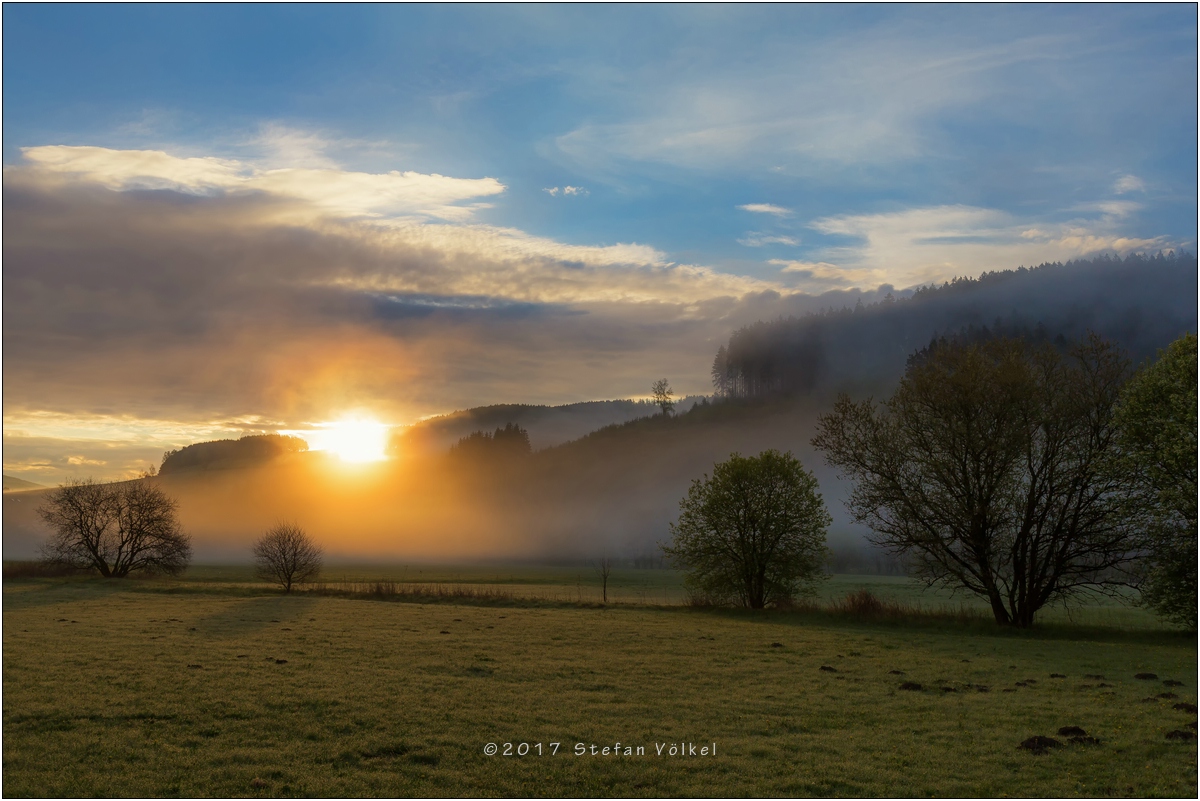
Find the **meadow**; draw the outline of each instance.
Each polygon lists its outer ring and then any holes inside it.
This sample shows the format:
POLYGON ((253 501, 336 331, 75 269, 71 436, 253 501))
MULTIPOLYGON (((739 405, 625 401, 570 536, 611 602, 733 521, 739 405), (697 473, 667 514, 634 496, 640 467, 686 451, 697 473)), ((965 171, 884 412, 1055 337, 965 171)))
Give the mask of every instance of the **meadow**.
POLYGON ((1196 636, 1167 630, 1142 610, 1109 603, 1051 612, 1031 631, 1000 630, 965 599, 924 592, 906 578, 834 576, 811 604, 796 611, 757 612, 687 608, 678 574, 665 570, 615 570, 607 606, 599 603, 598 581, 588 567, 346 566, 328 568, 324 586, 286 597, 255 581, 247 568, 196 566, 181 579, 5 578, 3 619, 3 793, 8 796, 1097 796, 1196 797, 1196 740, 1167 739, 1170 731, 1194 732, 1196 693, 1196 636), (860 588, 926 613, 903 619, 871 619, 830 608, 830 603, 860 588), (1034 735, 1054 736, 1063 745, 1038 755, 1017 746, 1034 735), (1078 725, 1099 742, 1071 743, 1058 729, 1078 725), (393 588, 391 595, 367 595, 374 584, 393 588), (670 755, 670 746, 682 743, 687 755, 670 755))

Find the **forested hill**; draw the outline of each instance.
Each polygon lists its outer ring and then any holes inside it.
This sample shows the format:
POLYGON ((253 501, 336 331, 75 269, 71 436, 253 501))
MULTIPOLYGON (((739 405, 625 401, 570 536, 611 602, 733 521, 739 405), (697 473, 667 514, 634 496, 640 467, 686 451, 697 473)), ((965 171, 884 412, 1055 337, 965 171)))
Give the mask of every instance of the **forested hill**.
MULTIPOLYGON (((509 424, 519 425, 528 432, 533 449, 538 450, 580 438, 600 428, 654 415, 661 411, 652 401, 607 400, 585 402, 556 406, 521 404, 502 404, 474 408, 428 419, 398 432, 391 445, 394 450, 407 453, 420 452, 432 453, 443 452, 463 438, 477 431, 488 431, 509 424)), ((701 399, 697 396, 676 400, 676 411, 684 412, 701 399)))
POLYGON ((1107 257, 985 273, 978 278, 958 278, 942 285, 919 288, 908 297, 885 298, 882 302, 753 324, 736 331, 715 356, 712 373, 717 394, 733 397, 810 394, 837 391, 883 391, 902 374, 908 356, 938 335, 956 334, 971 326, 1005 334, 1035 332, 1039 337, 1075 339, 1090 330, 1119 343, 1138 363, 1197 325, 1197 259, 1193 254, 1172 253, 1149 256, 1107 257))
POLYGON ((300 437, 272 435, 247 435, 237 440, 220 440, 197 443, 165 453, 160 470, 161 475, 199 470, 230 469, 252 466, 268 462, 282 455, 308 450, 308 444, 300 437))

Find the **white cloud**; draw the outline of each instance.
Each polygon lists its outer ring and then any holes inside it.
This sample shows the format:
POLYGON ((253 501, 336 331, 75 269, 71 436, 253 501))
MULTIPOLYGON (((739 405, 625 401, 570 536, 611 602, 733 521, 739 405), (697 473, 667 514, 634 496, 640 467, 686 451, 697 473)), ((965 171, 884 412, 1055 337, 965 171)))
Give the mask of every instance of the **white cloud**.
POLYGON ((558 151, 577 165, 601 173, 617 169, 622 161, 652 161, 705 170, 753 165, 763 170, 803 170, 814 164, 857 167, 895 163, 939 152, 942 144, 927 122, 955 109, 985 107, 997 95, 996 114, 1010 110, 1010 72, 1015 69, 1050 72, 1080 51, 1079 34, 997 35, 988 43, 932 33, 929 26, 899 25, 859 32, 853 39, 837 37, 784 49, 764 47, 731 65, 728 60, 705 64, 703 58, 680 60, 687 67, 676 72, 659 70, 639 81, 638 99, 617 123, 588 123, 555 139, 558 151))
MULTIPOLYGON (((162 151, 118 150, 95 147, 46 146, 23 148, 24 158, 38 169, 95 182, 116 190, 141 189, 167 189, 202 194, 229 192, 265 192, 284 199, 303 201, 318 212, 340 217, 378 217, 410 214, 459 220, 470 217, 472 207, 457 205, 461 201, 504 193, 506 187, 494 178, 462 179, 433 174, 394 171, 380 174, 347 171, 334 168, 294 167, 267 169, 247 162, 209 157, 181 158, 162 151)), ((294 150, 308 147, 292 131, 277 137, 294 150)))
POLYGON ((786 292, 784 285, 754 278, 718 272, 708 267, 675 263, 653 247, 632 243, 598 246, 568 244, 515 229, 477 224, 453 225, 397 221, 386 225, 364 224, 350 228, 330 227, 326 232, 358 239, 375 251, 402 253, 420 251, 439 254, 438 268, 416 270, 387 266, 334 274, 320 280, 324 283, 381 293, 428 293, 496 297, 525 302, 552 303, 634 302, 692 303, 722 297, 741 297, 749 293, 769 291, 786 292))
POLYGON ((799 246, 800 240, 794 237, 781 235, 771 235, 760 232, 748 232, 745 236, 737 240, 739 244, 748 247, 760 247, 772 244, 780 244, 790 246, 799 246))
POLYGON ((582 187, 577 187, 568 185, 561 187, 552 187, 543 189, 543 191, 553 196, 561 195, 566 196, 576 195, 581 196, 590 194, 589 190, 582 187))
MULTIPOLYGON (((124 151, 93 147, 45 146, 23 150, 32 167, 7 168, 11 181, 80 180, 98 183, 116 191, 151 188, 176 190, 215 198, 255 192, 291 202, 282 210, 260 203, 238 215, 242 225, 300 224, 330 237, 349 240, 383 256, 368 266, 337 266, 303 279, 309 283, 377 292, 485 296, 524 302, 575 303, 610 302, 658 302, 689 303, 766 291, 788 291, 782 284, 720 272, 704 266, 672 263, 657 249, 633 242, 601 246, 567 244, 514 229, 473 223, 476 213, 492 205, 476 198, 501 193, 506 187, 493 179, 460 179, 414 172, 375 174, 316 167, 264 168, 256 163, 220 158, 182 158, 160 151, 124 151), (413 252, 430 254, 418 270, 410 266, 413 252)), ((303 159, 322 149, 326 140, 287 129, 271 128, 265 133, 281 152, 303 159)), ((557 196, 588 194, 586 188, 568 185, 545 190, 557 196)))
POLYGON ((786 217, 792 214, 791 210, 783 207, 767 203, 752 203, 748 204, 738 205, 738 209, 754 213, 768 214, 780 217, 786 217))
POLYGON ((877 281, 878 276, 871 270, 855 269, 847 268, 827 262, 812 262, 796 260, 772 259, 767 263, 781 268, 780 273, 792 274, 804 280, 807 287, 815 290, 820 289, 873 286, 883 282, 877 281))
POLYGON ((1142 179, 1134 175, 1128 174, 1122 176, 1114 183, 1113 188, 1114 193, 1121 194, 1134 191, 1141 192, 1145 192, 1145 185, 1142 179))
POLYGON ((901 288, 945 280, 957 276, 974 276, 986 271, 1058 260, 1063 261, 1105 251, 1121 253, 1154 250, 1169 246, 1165 237, 1140 238, 1126 236, 1117 230, 1120 209, 1101 203, 1086 206, 1102 215, 1097 219, 1078 219, 1061 223, 1030 223, 1000 210, 957 205, 909 209, 891 213, 829 217, 816 220, 810 226, 821 233, 854 238, 856 243, 825 248, 821 255, 848 268, 846 286, 876 286, 887 282, 901 288))
POLYGON ((271 123, 263 125, 258 136, 252 140, 251 144, 260 146, 267 154, 266 166, 272 167, 330 169, 335 169, 339 166, 325 154, 333 144, 331 140, 312 132, 291 128, 283 125, 271 123))

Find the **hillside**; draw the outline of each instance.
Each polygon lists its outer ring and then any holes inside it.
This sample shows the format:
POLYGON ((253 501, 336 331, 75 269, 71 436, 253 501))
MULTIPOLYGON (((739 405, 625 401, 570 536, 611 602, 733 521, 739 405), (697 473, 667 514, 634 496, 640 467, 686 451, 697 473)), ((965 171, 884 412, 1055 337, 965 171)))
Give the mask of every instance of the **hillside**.
MULTIPOLYGON (((441 453, 461 439, 477 431, 489 431, 510 423, 518 425, 528 432, 533 450, 540 450, 580 438, 597 429, 654 415, 661 410, 650 401, 618 400, 605 400, 553 406, 518 404, 493 405, 473 408, 427 419, 397 433, 391 446, 395 453, 441 453)), ((689 396, 676 401, 677 411, 684 412, 702 399, 698 396, 689 396)))
POLYGON ((36 483, 6 475, 3 475, 3 491, 22 491, 29 490, 44 489, 45 486, 36 483))
POLYGON ((1090 330, 1121 344, 1136 362, 1153 356, 1157 350, 1197 326, 1197 260, 1193 254, 1172 254, 1149 257, 1135 254, 1122 259, 1106 257, 993 272, 918 289, 911 296, 791 318, 759 322, 736 331, 715 356, 712 373, 718 393, 734 397, 882 391, 901 376, 908 356, 937 335, 954 334, 969 327, 1013 334, 1035 333, 1048 339, 1076 340, 1090 330))

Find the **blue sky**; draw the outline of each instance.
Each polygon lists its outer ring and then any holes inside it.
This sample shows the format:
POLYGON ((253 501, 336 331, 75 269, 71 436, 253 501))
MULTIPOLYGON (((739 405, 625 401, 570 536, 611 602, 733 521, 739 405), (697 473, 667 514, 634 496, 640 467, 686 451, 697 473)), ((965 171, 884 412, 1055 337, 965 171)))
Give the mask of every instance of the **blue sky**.
MULTIPOLYGON (((314 327, 365 332, 328 361, 303 367, 360 389, 353 401, 396 424, 442 410, 499 401, 555 402, 635 395, 668 370, 682 391, 705 391, 711 352, 740 323, 930 281, 1094 253, 1196 246, 1196 6, 1188 4, 962 6, 8 5, 3 8, 5 207, 46 225, 46 242, 73 244, 77 268, 99 251, 88 222, 105 215, 107 231, 129 229, 120 263, 56 275, 58 285, 85 295, 100 274, 114 287, 159 287, 147 303, 210 333, 206 351, 129 352, 110 321, 76 333, 68 304, 37 307, 22 293, 50 258, 47 244, 6 248, 6 302, 6 408, 30 436, 54 433, 27 415, 60 415, 61 430, 121 413, 173 443, 201 423, 223 430, 300 426, 347 400, 300 401, 298 384, 200 400, 123 404, 121 395, 39 380, 36 365, 74 358, 40 349, 24 354, 10 328, 20 323, 105 344, 118 357, 212 364, 261 322, 228 283, 256 272, 266 286, 337 288, 339 299, 281 301, 273 336, 296 347, 314 327), (239 248, 196 258, 209 283, 186 290, 164 278, 163 253, 196 251, 187 233, 208 224, 208 242, 240 242, 239 248), (420 373, 422 390, 399 392, 344 366, 364 341, 415 366, 388 379, 408 385, 420 373), (285 232, 298 249, 285 266, 258 249, 285 232), (134 234, 147 209, 167 215, 151 237, 134 234), (326 248, 334 255, 297 277, 293 265, 326 248), (232 259, 246 264, 236 279, 205 266, 232 259), (52 199, 76 216, 37 217, 52 199), (36 322, 13 318, 25 307, 38 309, 36 322)), ((149 339, 162 339, 162 318, 117 306, 106 312, 149 339)))

